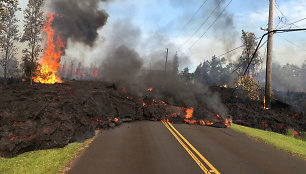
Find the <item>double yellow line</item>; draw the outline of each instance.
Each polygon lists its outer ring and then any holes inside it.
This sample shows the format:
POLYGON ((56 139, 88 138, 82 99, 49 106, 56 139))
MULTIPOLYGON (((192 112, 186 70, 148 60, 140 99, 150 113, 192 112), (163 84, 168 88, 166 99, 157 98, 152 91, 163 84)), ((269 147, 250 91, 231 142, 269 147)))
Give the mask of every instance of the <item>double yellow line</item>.
POLYGON ((162 121, 162 122, 166 127, 178 141, 182 146, 194 160, 203 171, 206 174, 212 174, 212 173, 216 174, 220 174, 220 172, 209 163, 208 160, 203 157, 188 141, 176 130, 172 124, 168 122, 162 121), (199 156, 206 165, 206 167, 198 158, 188 147, 188 146, 199 156), (209 168, 210 168, 210 170, 206 169, 209 168))

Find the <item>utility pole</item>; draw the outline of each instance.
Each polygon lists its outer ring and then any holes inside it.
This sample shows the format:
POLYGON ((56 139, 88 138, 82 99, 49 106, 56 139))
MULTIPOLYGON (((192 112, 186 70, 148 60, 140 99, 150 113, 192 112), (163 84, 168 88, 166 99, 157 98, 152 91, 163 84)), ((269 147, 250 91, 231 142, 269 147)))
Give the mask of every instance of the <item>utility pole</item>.
POLYGON ((275 29, 273 28, 274 22, 274 14, 275 0, 269 0, 269 24, 268 29, 269 35, 268 33, 267 51, 266 70, 266 80, 265 91, 266 109, 270 109, 271 107, 272 91, 271 86, 271 82, 272 64, 272 59, 273 41, 273 34, 275 33, 271 32, 275 29))
POLYGON ((167 68, 168 56, 169 51, 167 47, 166 59, 165 66, 165 72, 167 72, 167 68))

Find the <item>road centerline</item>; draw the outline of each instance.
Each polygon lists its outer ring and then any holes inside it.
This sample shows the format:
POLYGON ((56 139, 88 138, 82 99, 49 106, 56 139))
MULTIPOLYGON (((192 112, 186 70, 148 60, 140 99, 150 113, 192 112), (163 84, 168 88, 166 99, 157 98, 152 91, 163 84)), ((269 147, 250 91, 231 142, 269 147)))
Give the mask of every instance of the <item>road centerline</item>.
POLYGON ((195 161, 204 172, 204 173, 208 174, 212 172, 212 173, 219 174, 221 173, 214 167, 213 166, 207 159, 194 148, 187 140, 187 139, 182 136, 174 127, 171 123, 162 121, 162 122, 166 127, 179 142, 185 149, 189 154, 195 161), (207 170, 207 169, 202 163, 194 154, 185 144, 185 143, 196 153, 211 170, 207 170))
POLYGON ((169 121, 168 123, 171 127, 184 141, 200 158, 215 172, 213 173, 220 174, 220 172, 214 167, 213 166, 202 154, 198 152, 198 150, 194 148, 194 146, 189 143, 174 127, 169 121))
POLYGON ((210 172, 201 162, 193 153, 182 141, 171 129, 163 120, 162 122, 165 126, 172 134, 182 146, 188 153, 198 165, 203 171, 206 174, 210 174, 210 172))

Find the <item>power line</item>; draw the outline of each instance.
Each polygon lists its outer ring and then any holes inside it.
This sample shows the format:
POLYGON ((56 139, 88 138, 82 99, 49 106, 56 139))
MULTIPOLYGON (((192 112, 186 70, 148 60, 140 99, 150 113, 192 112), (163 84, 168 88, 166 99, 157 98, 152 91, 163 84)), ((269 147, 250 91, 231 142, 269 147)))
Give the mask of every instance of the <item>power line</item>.
POLYGON ((254 58, 256 53, 263 45, 259 48, 259 46, 265 36, 271 33, 282 33, 289 32, 302 31, 306 31, 306 28, 302 28, 298 29, 294 29, 280 30, 276 30, 270 31, 264 34, 261 39, 252 57, 252 58, 249 63, 244 73, 244 77, 248 69, 254 58))
MULTIPOLYGON (((238 49, 243 47, 245 45, 241 45, 233 49, 222 54, 216 57, 219 58, 234 51, 238 50, 238 49)), ((262 37, 259 37, 254 40, 256 41, 262 37)))
POLYGON ((205 0, 197 10, 192 16, 189 20, 183 27, 179 33, 181 33, 187 26, 188 25, 192 22, 193 18, 197 15, 200 10, 201 9, 202 9, 204 5, 205 5, 208 0, 205 0))
MULTIPOLYGON (((302 29, 304 28, 300 29, 296 29, 282 30, 277 30, 271 31, 275 33, 278 32, 282 32, 283 34, 283 32, 298 31, 305 31, 306 29, 302 29)), ((239 46, 233 49, 218 56, 216 57, 220 58, 220 57, 232 52, 238 50, 238 49, 243 47, 245 45, 240 45, 242 46, 239 46)), ((254 40, 257 40, 261 38, 262 37, 259 37, 254 40)), ((280 36, 279 34, 278 36, 280 36)))
POLYGON ((287 24, 285 23, 289 22, 288 18, 286 17, 280 8, 280 7, 276 1, 275 2, 276 6, 275 6, 278 11, 280 12, 283 17, 282 17, 280 22, 282 22, 285 24, 281 27, 279 28, 284 28, 291 25, 291 26, 300 27, 296 25, 294 25, 294 24, 301 21, 306 19, 306 18, 304 18, 295 22, 289 23, 291 24, 287 24), (285 21, 282 21, 282 19, 285 19, 285 21))
POLYGON ((231 4, 232 0, 229 1, 229 2, 222 11, 217 17, 214 21, 207 29, 200 37, 200 38, 197 39, 188 49, 192 48, 203 36, 207 33, 210 29, 217 21, 225 11, 227 7, 231 4))
MULTIPOLYGON (((276 6, 275 6, 277 10, 281 13, 282 17, 280 18, 280 22, 281 22, 286 23, 288 20, 288 19, 284 14, 280 8, 280 7, 276 1, 275 2, 276 6), (283 22, 282 19, 285 19, 285 21, 283 22)), ((276 28, 277 28, 277 27, 276 26, 276 28)))
POLYGON ((240 48, 241 48, 245 45, 241 45, 241 46, 235 48, 227 52, 222 54, 223 55, 216 56, 219 58, 227 54, 237 50, 240 48))
POLYGON ((268 40, 267 40, 260 46, 261 43, 265 35, 264 35, 260 41, 253 55, 252 56, 252 57, 249 63, 248 64, 248 65, 243 75, 244 77, 246 74, 246 73, 250 66, 253 60, 254 59, 257 52, 258 51, 266 44, 268 40))
MULTIPOLYGON (((254 57, 257 51, 261 49, 267 42, 266 40, 260 47, 260 44, 262 40, 261 40, 256 49, 254 53, 250 62, 249 63, 248 68, 249 66, 253 60, 254 57)), ((234 71, 232 71, 232 74, 238 70, 242 65, 243 64, 239 65, 238 65, 234 71)), ((265 35, 262 37, 263 38, 265 35)))
POLYGON ((302 19, 296 21, 289 24, 285 25, 282 27, 280 28, 284 28, 288 26, 293 25, 304 20, 306 20, 306 18, 302 18, 302 19))
POLYGON ((306 51, 305 49, 299 46, 286 38, 278 34, 277 36, 281 37, 283 39, 289 43, 300 49, 304 51, 306 51))
POLYGON ((195 37, 195 35, 205 24, 215 12, 218 8, 220 5, 222 1, 218 1, 220 2, 218 4, 215 8, 203 22, 202 24, 201 22, 201 24, 194 32, 191 37, 190 36, 184 44, 181 44, 183 45, 179 48, 183 48, 193 37, 194 35, 195 37))
POLYGON ((280 10, 280 7, 276 1, 275 0, 276 7, 277 9, 285 19, 287 19, 283 12, 280 10))
MULTIPOLYGON (((266 58, 267 54, 266 56, 267 52, 267 47, 266 47, 264 52, 263 59, 266 58)), ((262 72, 263 66, 263 64, 261 64, 260 72, 261 70, 262 72)))

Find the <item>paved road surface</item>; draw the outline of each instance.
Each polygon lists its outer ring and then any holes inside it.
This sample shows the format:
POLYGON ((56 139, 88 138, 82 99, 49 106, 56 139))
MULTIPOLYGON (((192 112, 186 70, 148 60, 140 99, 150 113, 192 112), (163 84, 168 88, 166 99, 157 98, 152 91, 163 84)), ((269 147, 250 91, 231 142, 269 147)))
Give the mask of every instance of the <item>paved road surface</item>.
MULTIPOLYGON (((69 173, 74 174, 172 174, 198 174, 208 172, 200 168, 197 162, 179 142, 168 128, 162 122, 152 122, 144 121, 125 124, 117 128, 104 131, 96 137, 95 141, 82 154, 74 163, 69 173)), ((218 171, 210 173, 235 174, 266 174, 306 174, 306 161, 290 155, 286 153, 247 137, 230 129, 220 129, 209 127, 186 125, 188 124, 174 124, 175 129, 218 171)), ((183 139, 179 138, 196 157, 209 172, 211 169, 183 139)), ((173 128, 172 132, 176 132, 173 128)))

